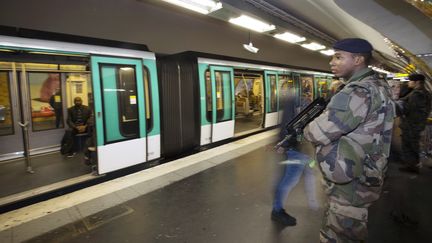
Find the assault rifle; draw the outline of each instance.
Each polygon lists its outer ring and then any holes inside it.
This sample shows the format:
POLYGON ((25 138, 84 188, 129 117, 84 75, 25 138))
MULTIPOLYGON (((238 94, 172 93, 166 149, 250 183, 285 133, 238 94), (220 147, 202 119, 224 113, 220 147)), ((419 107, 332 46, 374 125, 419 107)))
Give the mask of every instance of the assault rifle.
POLYGON ((275 148, 276 150, 283 145, 286 141, 290 140, 294 136, 298 136, 302 134, 303 130, 306 126, 310 122, 321 114, 327 106, 328 100, 321 97, 316 99, 304 109, 281 129, 286 129, 287 134, 283 140, 276 144, 275 148))

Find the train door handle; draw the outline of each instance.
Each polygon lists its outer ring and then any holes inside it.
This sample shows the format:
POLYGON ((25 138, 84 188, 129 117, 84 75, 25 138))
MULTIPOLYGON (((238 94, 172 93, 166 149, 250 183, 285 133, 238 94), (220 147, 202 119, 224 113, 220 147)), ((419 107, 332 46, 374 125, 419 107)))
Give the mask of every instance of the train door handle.
POLYGON ((18 124, 22 127, 27 127, 29 123, 27 120, 25 123, 18 122, 18 124))
POLYGON ((97 112, 97 117, 100 118, 101 118, 102 113, 101 112, 97 112))

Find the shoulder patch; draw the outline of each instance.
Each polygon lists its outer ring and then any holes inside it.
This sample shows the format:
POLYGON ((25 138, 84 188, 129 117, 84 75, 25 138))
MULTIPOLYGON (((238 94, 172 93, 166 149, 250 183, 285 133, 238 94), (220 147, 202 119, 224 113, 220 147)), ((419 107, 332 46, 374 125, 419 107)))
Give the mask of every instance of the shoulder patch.
POLYGON ((335 109, 339 110, 344 111, 348 110, 349 106, 350 99, 351 99, 350 95, 344 92, 339 92, 331 98, 330 102, 328 105, 329 108, 335 109))

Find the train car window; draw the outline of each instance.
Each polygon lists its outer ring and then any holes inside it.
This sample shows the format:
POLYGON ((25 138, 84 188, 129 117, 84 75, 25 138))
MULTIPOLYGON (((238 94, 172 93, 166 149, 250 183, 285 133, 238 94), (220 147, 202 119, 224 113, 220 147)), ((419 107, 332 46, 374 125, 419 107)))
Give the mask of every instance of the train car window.
POLYGON ((312 102, 314 98, 313 91, 313 77, 311 76, 302 76, 300 77, 301 83, 301 96, 300 98, 301 106, 302 110, 304 108, 312 102))
POLYGON ((210 71, 208 69, 205 73, 205 80, 206 98, 206 117, 208 122, 211 122, 212 120, 212 92, 210 71))
POLYGON ((292 77, 293 79, 294 84, 293 84, 295 88, 296 100, 296 110, 298 113, 301 109, 301 92, 300 75, 296 73, 293 73, 292 77))
POLYGON ((120 126, 120 130, 121 134, 125 137, 135 137, 139 134, 138 113, 137 87, 136 82, 135 68, 126 66, 118 67, 118 72, 117 89, 119 97, 118 107, 119 109, 120 126))
POLYGON ((277 111, 277 86, 276 75, 268 75, 269 80, 270 84, 269 83, 270 88, 269 93, 269 103, 270 101, 269 107, 269 111, 267 112, 273 112, 277 111))
POLYGON ((279 75, 279 96, 280 100, 279 105, 279 110, 283 110, 283 107, 284 109, 286 99, 290 96, 295 96, 295 87, 294 82, 290 75, 279 75))
POLYGON ((143 66, 143 75, 144 87, 145 95, 146 115, 146 122, 147 126, 146 126, 148 134, 153 128, 153 124, 152 109, 151 87, 151 84, 149 80, 150 80, 149 76, 149 72, 147 68, 148 67, 143 66))
POLYGON ((103 93, 103 103, 104 125, 105 143, 110 143, 139 137, 138 99, 137 94, 136 72, 135 66, 104 64, 100 64, 101 81, 103 93))
POLYGON ((317 80, 317 87, 318 95, 321 97, 326 98, 328 97, 329 87, 329 83, 326 77, 319 77, 317 80))
POLYGON ((230 120, 232 116, 233 109, 231 103, 232 98, 231 81, 231 77, 230 72, 220 71, 215 71, 216 93, 216 104, 217 114, 216 121, 219 122, 230 120))
POLYGON ((28 72, 27 75, 30 99, 31 105, 30 104, 33 131, 41 131, 59 128, 64 128, 63 116, 62 95, 61 86, 60 73, 46 72, 28 72))
POLYGON ((13 118, 12 116, 13 112, 11 103, 11 99, 9 83, 9 72, 3 71, 1 71, 0 74, 0 136, 9 135, 15 134, 14 133, 13 118))

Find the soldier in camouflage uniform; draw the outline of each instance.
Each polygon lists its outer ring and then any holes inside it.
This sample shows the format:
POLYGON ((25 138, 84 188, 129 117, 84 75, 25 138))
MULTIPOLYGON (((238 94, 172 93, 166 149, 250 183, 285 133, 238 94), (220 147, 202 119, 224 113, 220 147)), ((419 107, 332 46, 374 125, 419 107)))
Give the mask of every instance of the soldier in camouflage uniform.
POLYGON ((320 241, 329 243, 362 242, 367 238, 367 231, 368 207, 379 198, 390 148, 395 109, 394 103, 391 98, 391 89, 385 81, 379 79, 372 69, 367 68, 373 48, 365 39, 343 39, 334 45, 335 53, 330 63, 332 72, 337 76, 347 80, 344 88, 332 97, 325 111, 304 129, 305 138, 310 141, 316 146, 317 160, 324 178, 326 193, 328 197, 328 207, 325 214, 320 235, 320 241))

